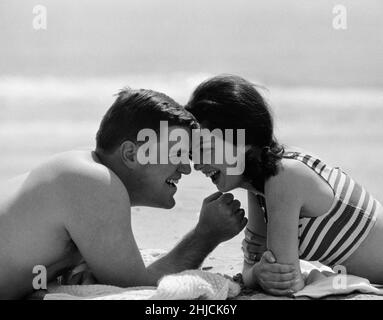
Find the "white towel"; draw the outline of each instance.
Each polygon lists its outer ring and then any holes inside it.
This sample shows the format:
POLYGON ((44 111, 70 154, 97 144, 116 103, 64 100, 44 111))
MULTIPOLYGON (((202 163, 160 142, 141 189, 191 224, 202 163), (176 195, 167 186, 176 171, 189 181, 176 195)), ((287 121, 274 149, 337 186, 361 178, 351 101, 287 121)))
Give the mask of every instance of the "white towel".
MULTIPOLYGON (((66 283, 78 283, 74 285, 59 285, 55 284, 48 286, 48 292, 45 296, 44 300, 82 300, 145 300, 152 299, 165 300, 196 299, 214 299, 221 300, 238 296, 240 292, 240 286, 229 277, 220 274, 199 270, 189 270, 179 273, 165 276, 160 281, 158 287, 137 287, 123 288, 112 286, 91 284, 93 279, 86 265, 82 264, 73 270, 66 283)), ((321 298, 331 295, 344 295, 356 292, 378 295, 383 295, 383 286, 372 285, 367 279, 351 275, 338 274, 332 269, 318 262, 309 262, 301 260, 300 264, 306 285, 301 291, 294 293, 295 297, 321 298)), ((163 255, 165 250, 141 250, 145 265, 149 264, 163 255)))
MULTIPOLYGON (((190 300, 194 299, 223 300, 237 296, 240 292, 240 287, 238 283, 232 281, 230 277, 215 273, 199 270, 188 270, 180 273, 164 276, 159 282, 158 287, 137 287, 123 288, 112 286, 94 284, 94 279, 86 264, 83 263, 71 271, 69 275, 65 276, 64 283, 72 285, 60 285, 53 283, 48 286, 48 294, 44 295, 44 300, 145 300, 149 299, 166 300, 178 300, 185 299, 190 300)), ((146 266, 160 257, 167 252, 161 250, 148 249, 140 251, 146 266)))
POLYGON ((144 287, 122 288, 112 286, 100 285, 63 285, 52 286, 47 289, 49 293, 45 295, 44 300, 145 300, 149 299, 164 300, 190 300, 194 299, 219 300, 223 300, 237 296, 240 292, 240 286, 235 282, 228 278, 221 275, 199 270, 188 270, 183 272, 166 276, 160 280, 158 287, 144 287))
POLYGON ((199 270, 189 270, 176 274, 166 276, 160 280, 156 293, 150 299, 169 300, 188 300, 195 299, 202 300, 200 299, 209 300, 225 300, 228 298, 232 298, 238 295, 241 290, 239 284, 231 280, 231 279, 220 274, 199 270))
POLYGON ((306 286, 301 290, 293 295, 296 297, 300 297, 304 296, 314 298, 320 298, 331 295, 344 295, 356 292, 378 295, 383 295, 383 290, 382 286, 372 285, 367 279, 347 274, 339 274, 330 268, 317 262, 313 263, 301 260, 300 262, 302 273, 304 274, 306 286))

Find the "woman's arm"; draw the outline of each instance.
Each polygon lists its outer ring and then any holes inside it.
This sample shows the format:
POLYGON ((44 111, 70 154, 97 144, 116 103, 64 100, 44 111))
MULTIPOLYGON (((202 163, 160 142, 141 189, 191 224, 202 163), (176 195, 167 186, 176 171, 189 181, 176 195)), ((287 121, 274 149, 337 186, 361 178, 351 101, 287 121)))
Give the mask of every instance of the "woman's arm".
POLYGON ((242 245, 245 257, 245 262, 251 265, 260 260, 261 256, 267 249, 266 239, 267 233, 267 226, 264 217, 264 213, 260 205, 256 196, 252 192, 248 192, 248 222, 245 233, 246 237, 243 241, 242 245))
POLYGON ((278 263, 285 264, 290 264, 294 265, 297 271, 297 280, 292 290, 297 291, 304 287, 304 281, 300 271, 298 247, 299 246, 298 235, 299 215, 303 204, 302 195, 299 190, 300 186, 299 176, 290 168, 283 168, 278 175, 270 178, 265 185, 265 194, 268 214, 267 237, 267 247, 274 255, 278 263))
POLYGON ((264 217, 264 212, 260 206, 256 196, 252 193, 248 191, 248 224, 245 233, 246 236, 242 243, 244 254, 244 262, 242 274, 244 283, 246 287, 255 288, 259 285, 266 291, 275 295, 287 295, 295 282, 295 266, 276 263, 272 253, 267 251, 266 238, 267 240, 267 226, 264 217))
POLYGON ((242 242, 242 248, 244 255, 244 261, 242 274, 245 285, 252 288, 256 287, 259 281, 257 278, 257 274, 253 272, 253 267, 255 263, 259 261, 264 251, 266 251, 266 241, 267 227, 264 218, 263 213, 256 196, 252 192, 248 191, 248 223, 245 232, 245 237, 242 242))

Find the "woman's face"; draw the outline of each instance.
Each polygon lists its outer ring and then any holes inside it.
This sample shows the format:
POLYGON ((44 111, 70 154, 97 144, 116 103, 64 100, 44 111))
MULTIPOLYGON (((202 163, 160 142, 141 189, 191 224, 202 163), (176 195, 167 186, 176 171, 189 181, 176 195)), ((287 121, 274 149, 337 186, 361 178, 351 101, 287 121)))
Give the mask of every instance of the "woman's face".
POLYGON ((227 192, 244 185, 244 178, 243 174, 234 173, 232 172, 238 170, 229 170, 235 167, 244 166, 244 164, 244 160, 240 160, 243 164, 233 163, 233 161, 228 159, 225 153, 228 150, 236 150, 236 146, 227 141, 213 138, 206 140, 201 139, 199 146, 200 152, 199 163, 194 163, 194 169, 203 173, 214 183, 219 191, 223 192, 227 192))

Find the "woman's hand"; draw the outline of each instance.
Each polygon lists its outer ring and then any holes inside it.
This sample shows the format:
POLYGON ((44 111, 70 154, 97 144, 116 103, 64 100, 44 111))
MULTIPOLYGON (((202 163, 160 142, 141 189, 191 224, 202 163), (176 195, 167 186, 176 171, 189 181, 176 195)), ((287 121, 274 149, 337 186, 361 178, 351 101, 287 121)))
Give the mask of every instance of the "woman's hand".
POLYGON ((266 292, 276 296, 286 296, 291 295, 295 292, 301 290, 304 286, 304 281, 299 272, 294 265, 284 264, 278 264, 270 251, 266 251, 262 256, 259 262, 256 263, 244 272, 243 275, 244 282, 246 286, 254 288, 257 283, 266 292))

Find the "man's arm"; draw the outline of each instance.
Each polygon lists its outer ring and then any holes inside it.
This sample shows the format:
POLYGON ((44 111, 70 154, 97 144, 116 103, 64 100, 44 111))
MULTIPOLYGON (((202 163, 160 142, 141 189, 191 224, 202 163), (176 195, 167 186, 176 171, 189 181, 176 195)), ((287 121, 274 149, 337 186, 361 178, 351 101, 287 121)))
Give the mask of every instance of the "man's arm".
POLYGON ((62 185, 62 198, 69 208, 64 223, 67 231, 79 250, 98 282, 108 284, 125 287, 130 286, 156 285, 158 280, 164 275, 192 268, 198 267, 204 259, 220 242, 230 239, 241 231, 247 222, 238 200, 233 200, 233 195, 217 193, 205 199, 197 226, 166 256, 146 268, 142 259, 131 228, 131 213, 129 196, 120 181, 112 174, 106 182, 100 177, 87 176, 83 171, 64 178, 62 185))
POLYGON ((123 287, 139 285, 147 285, 147 272, 132 231, 131 222, 131 212, 129 196, 119 179, 111 171, 108 177, 93 171, 88 172, 83 168, 60 178, 62 206, 67 208, 63 223, 70 237, 73 241, 93 274, 99 283, 114 285, 123 287))
POLYGON ((244 211, 240 207, 240 202, 234 198, 231 194, 224 194, 216 192, 204 200, 198 224, 193 230, 189 232, 175 248, 165 256, 151 264, 147 269, 153 278, 153 281, 157 281, 162 275, 180 272, 187 269, 194 269, 198 268, 209 253, 214 250, 217 245, 222 242, 230 239, 239 233, 245 227, 247 220, 244 216, 244 211))
POLYGON ((152 279, 152 284, 155 285, 158 280, 163 276, 167 274, 177 273, 189 269, 198 269, 208 254, 215 249, 215 247, 220 243, 217 241, 211 241, 208 236, 198 232, 198 228, 196 227, 187 234, 170 252, 147 267, 147 269, 152 279))

